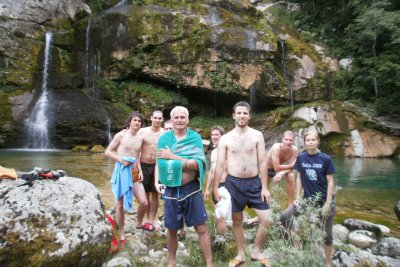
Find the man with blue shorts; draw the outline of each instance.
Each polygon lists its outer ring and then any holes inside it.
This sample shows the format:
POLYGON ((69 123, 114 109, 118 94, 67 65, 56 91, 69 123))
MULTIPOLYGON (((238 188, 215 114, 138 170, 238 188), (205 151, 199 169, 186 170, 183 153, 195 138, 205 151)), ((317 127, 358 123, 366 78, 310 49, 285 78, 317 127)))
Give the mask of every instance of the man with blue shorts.
POLYGON ((259 227, 256 236, 254 249, 251 254, 251 260, 260 262, 262 266, 269 266, 268 259, 263 255, 262 251, 265 239, 265 228, 272 223, 271 212, 269 208, 270 198, 270 194, 267 188, 267 170, 265 162, 265 145, 264 138, 261 132, 248 126, 249 121, 251 117, 251 110, 250 105, 246 102, 240 100, 233 108, 233 117, 235 121, 235 128, 228 133, 221 137, 218 145, 217 158, 213 191, 216 201, 220 201, 221 197, 218 192, 218 186, 226 165, 227 174, 225 185, 231 196, 232 210, 233 230, 238 253, 236 257, 230 261, 229 266, 239 266, 245 262, 244 236, 243 223, 243 211, 246 206, 254 209, 259 219, 259 227))
POLYGON ((164 196, 164 224, 168 231, 167 237, 169 258, 169 267, 176 267, 176 253, 178 242, 177 235, 177 231, 182 228, 184 223, 189 227, 194 226, 199 237, 200 245, 202 251, 205 259, 206 266, 213 266, 212 261, 211 242, 207 227, 205 223, 208 218, 204 204, 202 194, 202 185, 205 174, 206 161, 201 136, 193 130, 187 128, 189 121, 189 112, 185 107, 177 106, 171 110, 170 118, 174 129, 165 133, 159 138, 157 149, 157 155, 156 180, 166 186, 164 196))

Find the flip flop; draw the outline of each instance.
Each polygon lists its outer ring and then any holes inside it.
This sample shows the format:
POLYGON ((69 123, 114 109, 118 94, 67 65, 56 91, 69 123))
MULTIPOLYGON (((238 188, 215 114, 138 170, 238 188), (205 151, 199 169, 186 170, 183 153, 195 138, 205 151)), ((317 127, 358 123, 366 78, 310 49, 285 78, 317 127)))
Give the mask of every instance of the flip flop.
POLYGON ((261 267, 271 267, 270 263, 268 258, 257 259, 255 258, 251 258, 251 261, 259 261, 261 265, 261 267))
POLYGON ((148 222, 143 225, 143 230, 149 231, 150 232, 154 232, 152 231, 156 230, 155 226, 151 223, 148 222))
POLYGON ((240 260, 236 258, 232 259, 229 263, 229 267, 237 267, 243 264, 244 263, 246 262, 244 260, 240 260))

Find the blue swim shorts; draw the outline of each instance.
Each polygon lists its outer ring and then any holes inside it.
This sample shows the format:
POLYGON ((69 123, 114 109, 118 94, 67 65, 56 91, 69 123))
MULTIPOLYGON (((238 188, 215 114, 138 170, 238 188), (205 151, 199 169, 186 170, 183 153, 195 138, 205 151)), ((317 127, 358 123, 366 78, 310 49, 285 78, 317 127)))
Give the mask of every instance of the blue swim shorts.
POLYGON ((184 185, 176 187, 166 187, 163 197, 164 203, 164 225, 167 229, 178 230, 184 226, 183 221, 189 227, 199 225, 205 223, 208 218, 204 204, 201 187, 198 179, 196 179, 184 185))
POLYGON ((276 175, 276 173, 274 169, 272 168, 268 168, 268 176, 272 178, 276 175))
POLYGON ((232 206, 232 212, 242 212, 246 206, 246 205, 250 208, 254 208, 260 210, 265 210, 269 209, 268 204, 264 201, 262 201, 261 194, 261 179, 257 176, 250 178, 239 178, 229 175, 228 175, 225 182, 225 186, 231 196, 232 206))

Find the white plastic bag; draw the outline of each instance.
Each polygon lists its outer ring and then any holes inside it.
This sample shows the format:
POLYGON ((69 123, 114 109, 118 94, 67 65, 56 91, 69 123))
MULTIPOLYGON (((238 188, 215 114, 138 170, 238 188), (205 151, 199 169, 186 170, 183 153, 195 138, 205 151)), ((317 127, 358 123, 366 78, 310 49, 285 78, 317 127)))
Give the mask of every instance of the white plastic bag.
POLYGON ((215 209, 215 213, 217 218, 219 218, 223 217, 227 219, 231 219, 232 206, 231 201, 231 197, 228 191, 225 187, 220 187, 218 190, 219 193, 221 197, 221 200, 216 204, 215 209))

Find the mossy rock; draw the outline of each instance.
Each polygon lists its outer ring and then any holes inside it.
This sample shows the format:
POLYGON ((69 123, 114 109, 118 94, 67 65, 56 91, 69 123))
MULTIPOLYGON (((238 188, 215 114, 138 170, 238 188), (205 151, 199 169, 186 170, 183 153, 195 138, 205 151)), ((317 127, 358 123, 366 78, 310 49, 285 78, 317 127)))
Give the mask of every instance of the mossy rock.
POLYGON ((330 134, 326 136, 325 136, 321 142, 320 147, 321 151, 323 151, 328 154, 336 156, 340 156, 343 157, 344 155, 344 150, 345 144, 348 138, 348 134, 330 134))
POLYGON ((103 153, 105 152, 105 148, 101 145, 94 145, 90 150, 91 153, 103 153))
POLYGON ((73 146, 72 152, 85 152, 89 150, 89 147, 86 145, 78 145, 74 147, 73 146))
POLYGON ((312 124, 305 120, 300 118, 294 117, 293 117, 289 120, 290 128, 293 130, 297 130, 307 128, 312 125, 312 124))

